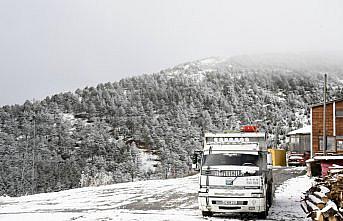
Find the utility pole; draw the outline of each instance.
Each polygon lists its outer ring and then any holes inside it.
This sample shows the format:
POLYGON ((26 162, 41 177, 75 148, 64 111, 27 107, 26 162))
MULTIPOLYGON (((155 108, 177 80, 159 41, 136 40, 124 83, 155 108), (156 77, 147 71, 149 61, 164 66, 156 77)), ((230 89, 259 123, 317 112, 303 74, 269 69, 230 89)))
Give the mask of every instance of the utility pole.
POLYGON ((36 129, 35 114, 33 117, 33 141, 32 158, 32 194, 34 194, 35 186, 35 157, 36 141, 36 129))
POLYGON ((23 163, 21 175, 21 189, 23 195, 25 191, 24 192, 25 186, 24 181, 25 173, 24 173, 25 171, 26 163, 28 155, 28 136, 26 133, 25 138, 26 136, 25 143, 25 154, 23 158, 24 158, 23 161, 23 163))
POLYGON ((326 98, 327 94, 326 96, 327 90, 327 74, 324 74, 324 98, 323 115, 323 154, 326 155, 327 147, 326 130, 326 98))

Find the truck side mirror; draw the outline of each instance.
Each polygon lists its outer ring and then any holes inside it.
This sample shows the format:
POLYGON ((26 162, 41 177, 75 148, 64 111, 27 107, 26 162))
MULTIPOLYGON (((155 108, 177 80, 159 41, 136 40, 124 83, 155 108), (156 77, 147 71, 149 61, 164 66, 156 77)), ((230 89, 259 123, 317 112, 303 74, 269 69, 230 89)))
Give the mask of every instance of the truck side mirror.
POLYGON ((267 171, 267 167, 268 161, 267 152, 265 151, 259 151, 259 155, 260 169, 262 171, 267 171))

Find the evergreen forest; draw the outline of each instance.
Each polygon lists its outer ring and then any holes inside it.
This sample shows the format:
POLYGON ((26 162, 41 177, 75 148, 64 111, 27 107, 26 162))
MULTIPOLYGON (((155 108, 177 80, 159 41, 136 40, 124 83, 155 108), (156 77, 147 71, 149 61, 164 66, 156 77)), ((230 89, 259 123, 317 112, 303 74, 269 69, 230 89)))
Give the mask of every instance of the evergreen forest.
MULTIPOLYGON (((267 66, 252 66, 213 58, 186 63, 154 74, 149 74, 128 78, 115 82, 104 83, 50 96, 38 101, 28 100, 20 105, 6 105, 0 108, 0 195, 18 196, 36 193, 56 191, 86 186, 101 185, 147 179, 162 179, 185 176, 191 174, 191 156, 195 150, 200 150, 203 132, 214 131, 237 130, 244 124, 258 124, 261 130, 269 134, 268 146, 286 148, 285 136, 289 131, 297 129, 309 123, 310 105, 322 102, 323 86, 323 72, 275 65, 267 66), (153 169, 143 168, 143 151, 155 157, 153 169)), ((342 93, 343 87, 340 72, 329 71, 328 99, 343 99, 342 93)))

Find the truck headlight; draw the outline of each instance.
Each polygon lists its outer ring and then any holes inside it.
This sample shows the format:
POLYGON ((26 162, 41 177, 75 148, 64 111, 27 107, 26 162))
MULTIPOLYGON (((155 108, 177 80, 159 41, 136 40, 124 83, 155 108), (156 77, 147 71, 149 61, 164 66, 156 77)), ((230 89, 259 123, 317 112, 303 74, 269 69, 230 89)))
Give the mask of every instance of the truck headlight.
POLYGON ((263 197, 263 193, 251 193, 252 198, 253 197, 257 197, 258 198, 263 197))

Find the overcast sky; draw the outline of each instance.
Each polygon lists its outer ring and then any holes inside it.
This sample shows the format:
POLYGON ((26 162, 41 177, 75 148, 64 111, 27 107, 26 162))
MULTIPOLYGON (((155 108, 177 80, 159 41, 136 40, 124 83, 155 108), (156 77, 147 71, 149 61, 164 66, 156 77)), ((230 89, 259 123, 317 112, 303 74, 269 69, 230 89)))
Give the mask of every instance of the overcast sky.
POLYGON ((343 0, 269 0, 136 0, 0 0, 0 105, 22 103, 26 100, 41 99, 59 92, 70 91, 87 86, 94 86, 98 83, 113 82, 128 76, 157 72, 165 68, 189 61, 214 56, 228 57, 241 54, 279 52, 324 51, 343 51, 343 0))

